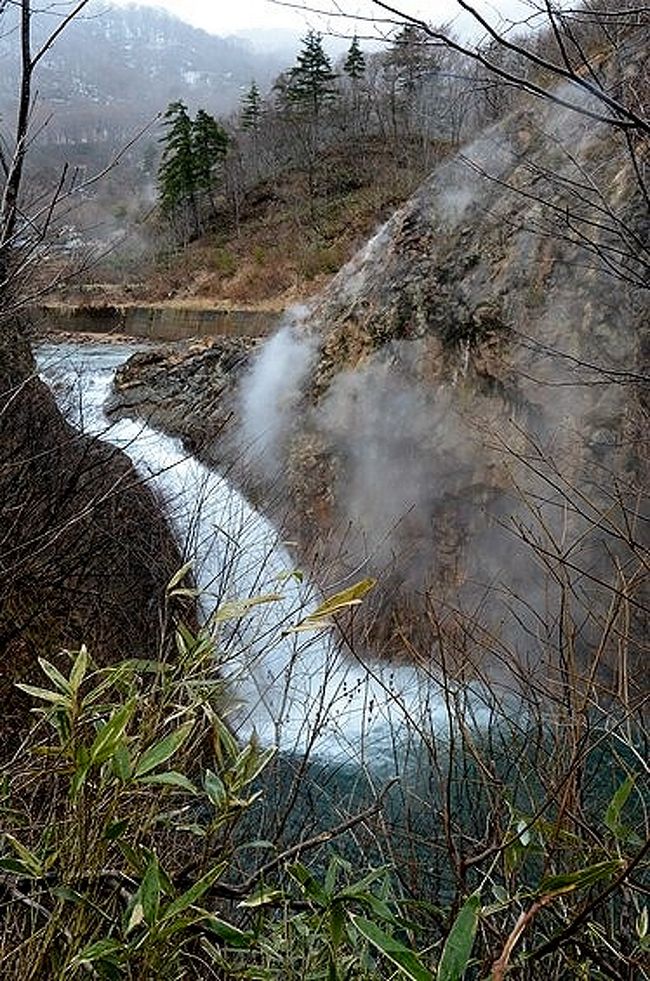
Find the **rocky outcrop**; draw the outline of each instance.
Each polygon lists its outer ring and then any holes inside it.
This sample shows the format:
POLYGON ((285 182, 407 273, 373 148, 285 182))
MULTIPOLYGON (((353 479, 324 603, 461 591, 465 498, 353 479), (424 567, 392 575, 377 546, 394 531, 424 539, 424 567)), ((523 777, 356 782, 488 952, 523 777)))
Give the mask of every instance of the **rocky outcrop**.
MULTIPOLYGON (((486 651, 493 665, 520 658, 557 674, 568 643, 583 670, 603 635, 603 615, 613 597, 625 595, 634 616, 645 616, 646 518, 638 516, 647 474, 647 389, 644 384, 644 340, 648 333, 647 293, 648 215, 636 163, 613 129, 565 109, 537 104, 514 113, 440 168, 334 280, 310 310, 259 350, 235 388, 219 376, 218 406, 207 403, 199 370, 210 372, 211 353, 188 359, 189 388, 176 395, 161 365, 155 377, 131 365, 118 380, 118 399, 130 398, 123 381, 143 383, 139 395, 147 406, 167 404, 158 422, 187 437, 207 461, 232 465, 238 453, 240 481, 287 531, 326 581, 373 573, 384 583, 369 611, 372 648, 394 656, 449 659, 455 670, 481 673, 486 651), (571 605, 570 644, 558 611, 571 605), (633 594, 620 585, 630 574, 633 594)), ((614 644, 605 656, 607 684, 619 684, 629 665, 620 666, 614 644)))
POLYGON ((235 402, 234 397, 239 381, 261 339, 257 338, 223 336, 150 349, 133 355, 116 373, 114 394, 105 409, 109 414, 135 416, 147 419, 149 424, 168 433, 182 438, 201 455, 225 432, 231 420, 235 402))
MULTIPOLYGON (((18 324, 6 320, 0 342, 0 697, 3 707, 0 750, 14 742, 26 718, 27 700, 12 685, 19 680, 44 683, 35 659, 39 656, 52 657, 62 648, 76 649, 85 642, 98 664, 129 656, 159 656, 164 646, 167 618, 171 611, 166 607, 165 586, 183 560, 154 495, 142 484, 128 458, 105 442, 82 436, 62 418, 47 387, 36 377, 33 359, 18 324)), ((183 612, 192 620, 192 610, 183 612)))

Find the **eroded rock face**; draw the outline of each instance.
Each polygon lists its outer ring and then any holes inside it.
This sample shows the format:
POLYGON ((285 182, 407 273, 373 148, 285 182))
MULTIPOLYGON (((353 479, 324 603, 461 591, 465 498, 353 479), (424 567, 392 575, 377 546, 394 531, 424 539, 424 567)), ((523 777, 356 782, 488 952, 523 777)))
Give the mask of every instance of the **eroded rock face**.
MULTIPOLYGON (((174 413, 173 431, 185 435, 208 462, 232 464, 235 447, 243 463, 235 477, 298 542, 300 555, 327 581, 377 574, 383 585, 369 611, 373 649, 392 656, 440 657, 446 647, 456 668, 471 663, 478 672, 486 650, 493 664, 517 658, 557 671, 562 629, 556 612, 568 595, 581 626, 573 642, 583 665, 603 634, 599 612, 607 608, 620 569, 636 570, 634 608, 643 617, 643 555, 647 542, 638 504, 647 475, 647 390, 642 389, 649 310, 642 280, 647 273, 648 216, 627 146, 610 128, 564 109, 539 105, 512 115, 439 169, 336 278, 309 311, 256 352, 245 372, 239 363, 232 385, 220 379, 216 406, 195 393, 192 400, 200 412, 174 413)), ((140 370, 148 404, 164 402, 171 387, 162 370, 153 378, 140 370)), ((617 655, 609 651, 608 683, 616 684, 617 655)), ((198 355, 200 367, 211 375, 210 355, 198 355)))
POLYGON ((198 448, 206 447, 227 429, 233 407, 233 396, 239 380, 261 339, 244 337, 240 338, 222 337, 172 345, 136 353, 116 372, 115 393, 106 408, 113 415, 127 415, 145 418, 152 425, 172 435, 180 436, 198 448))
MULTIPOLYGON (((165 585, 183 561, 156 498, 141 482, 125 454, 99 440, 82 436, 63 419, 47 387, 36 376, 33 358, 17 324, 9 323, 0 339, 0 697, 3 707, 0 748, 14 741, 26 719, 27 701, 12 685, 19 680, 43 683, 36 657, 51 657, 62 648, 76 649, 84 642, 99 664, 130 656, 159 656, 170 611, 165 605, 165 585)), ((192 610, 183 611, 192 621, 192 610)))

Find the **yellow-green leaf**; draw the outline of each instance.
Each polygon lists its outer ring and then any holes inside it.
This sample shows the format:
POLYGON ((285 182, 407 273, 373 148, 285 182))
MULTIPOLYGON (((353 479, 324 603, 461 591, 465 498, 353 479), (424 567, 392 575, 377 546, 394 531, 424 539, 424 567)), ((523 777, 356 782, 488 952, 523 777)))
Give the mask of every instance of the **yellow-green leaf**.
POLYGON ((282 595, 278 593, 271 593, 243 599, 230 601, 222 604, 212 616, 212 622, 216 624, 242 618, 251 610, 259 606, 279 601, 283 599, 282 595))
POLYGON ((110 758, 121 741, 136 705, 136 699, 131 699, 118 709, 100 729, 90 749, 89 760, 90 764, 100 765, 110 758))
POLYGON ((184 893, 170 904, 164 911, 161 917, 161 922, 166 922, 185 910, 198 901, 226 869, 228 863, 224 861, 215 866, 184 893))
POLYGON ((286 633, 299 632, 316 629, 322 629, 332 625, 330 618, 337 613, 360 604, 364 596, 376 586, 376 579, 366 578, 327 599, 312 612, 295 626, 286 631, 286 633))
POLYGON ((172 757, 181 747, 190 734, 194 726, 194 721, 188 721, 158 742, 144 751, 136 765, 134 774, 136 778, 144 775, 172 757))
POLYGON ((539 895, 559 895, 572 892, 578 889, 587 888, 597 883, 608 879, 622 868, 622 862, 618 860, 607 860, 573 872, 546 877, 541 883, 537 891, 539 895))
POLYGON ((50 662, 44 658, 39 657, 38 662, 42 670, 55 685, 59 691, 66 695, 72 694, 71 684, 66 677, 50 662))

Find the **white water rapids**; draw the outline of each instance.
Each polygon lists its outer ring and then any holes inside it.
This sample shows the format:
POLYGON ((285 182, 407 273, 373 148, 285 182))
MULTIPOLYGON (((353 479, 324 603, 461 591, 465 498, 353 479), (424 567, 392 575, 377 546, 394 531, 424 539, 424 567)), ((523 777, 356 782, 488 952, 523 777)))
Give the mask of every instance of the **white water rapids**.
POLYGON ((43 345, 38 352, 38 367, 68 418, 88 433, 99 436, 124 450, 161 497, 200 587, 202 613, 206 618, 221 603, 274 592, 282 593, 282 600, 252 608, 228 641, 225 662, 219 662, 219 670, 228 676, 239 705, 235 722, 244 737, 254 729, 263 743, 276 745, 286 752, 308 752, 335 761, 394 765, 394 751, 408 719, 409 729, 430 733, 446 724, 447 714, 437 685, 413 667, 381 664, 363 665, 339 651, 326 632, 285 635, 286 627, 297 623, 318 601, 314 588, 286 575, 294 569, 291 558, 276 532, 225 479, 187 455, 180 442, 131 419, 110 423, 102 411, 116 368, 133 353, 133 346, 92 343, 72 344, 43 345))

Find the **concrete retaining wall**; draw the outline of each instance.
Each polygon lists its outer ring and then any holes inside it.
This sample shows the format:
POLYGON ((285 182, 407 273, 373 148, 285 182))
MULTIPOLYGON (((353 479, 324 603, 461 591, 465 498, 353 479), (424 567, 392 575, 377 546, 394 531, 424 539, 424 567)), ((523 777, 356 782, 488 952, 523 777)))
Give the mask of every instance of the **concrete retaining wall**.
POLYGON ((32 312, 34 321, 41 329, 55 331, 106 334, 115 333, 144 339, 170 341, 196 337, 206 337, 218 335, 237 336, 257 336, 269 334, 278 327, 282 317, 282 313, 261 311, 213 309, 201 310, 189 308, 102 305, 98 306, 53 306, 36 307, 32 312))

